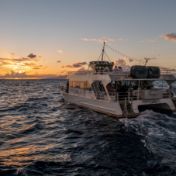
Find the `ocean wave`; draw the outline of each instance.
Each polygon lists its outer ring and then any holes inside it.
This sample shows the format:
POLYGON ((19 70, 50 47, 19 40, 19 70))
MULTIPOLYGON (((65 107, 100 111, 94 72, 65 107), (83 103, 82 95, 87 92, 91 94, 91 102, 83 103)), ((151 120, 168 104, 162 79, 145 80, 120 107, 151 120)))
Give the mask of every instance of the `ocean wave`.
POLYGON ((175 144, 176 136, 176 127, 175 129, 176 123, 176 118, 173 116, 169 116, 164 114, 156 113, 152 111, 145 111, 145 112, 141 114, 141 115, 134 119, 122 119, 121 121, 125 124, 126 128, 126 130, 130 131, 134 131, 137 134, 142 136, 143 137, 142 141, 144 142, 144 146, 151 152, 153 153, 158 160, 160 160, 160 164, 170 168, 176 171, 176 154, 175 156, 176 150, 176 142, 175 144))
POLYGON ((39 175, 64 175, 72 176, 77 175, 89 175, 124 176, 133 175, 137 176, 170 175, 176 175, 176 162, 175 153, 176 147, 175 143, 176 135, 176 120, 174 116, 169 116, 149 111, 144 112, 138 117, 134 119, 126 119, 116 120, 104 115, 82 108, 65 104, 61 101, 62 97, 58 89, 59 80, 33 80, 28 81, 24 80, 4 81, 0 80, 0 84, 3 90, 3 94, 1 94, 0 107, 0 175, 28 175, 32 176, 39 175))

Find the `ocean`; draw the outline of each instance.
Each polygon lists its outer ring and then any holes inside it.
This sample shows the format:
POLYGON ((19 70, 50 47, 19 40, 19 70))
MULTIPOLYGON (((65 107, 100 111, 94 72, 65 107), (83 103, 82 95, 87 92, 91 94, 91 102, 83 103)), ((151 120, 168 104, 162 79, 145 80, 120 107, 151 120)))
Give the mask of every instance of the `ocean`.
POLYGON ((58 86, 61 80, 0 80, 0 175, 3 176, 91 176, 176 176, 176 115, 170 116, 150 111, 146 111, 136 118, 132 119, 120 119, 118 120, 96 112, 64 103, 58 86))

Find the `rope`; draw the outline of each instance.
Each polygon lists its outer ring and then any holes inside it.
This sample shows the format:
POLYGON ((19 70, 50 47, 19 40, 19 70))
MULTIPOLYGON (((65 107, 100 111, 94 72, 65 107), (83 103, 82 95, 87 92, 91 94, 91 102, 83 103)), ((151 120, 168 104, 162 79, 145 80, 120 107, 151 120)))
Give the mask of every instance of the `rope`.
POLYGON ((105 45, 114 52, 120 55, 129 59, 135 60, 135 59, 127 55, 120 51, 113 48, 107 44, 105 45))

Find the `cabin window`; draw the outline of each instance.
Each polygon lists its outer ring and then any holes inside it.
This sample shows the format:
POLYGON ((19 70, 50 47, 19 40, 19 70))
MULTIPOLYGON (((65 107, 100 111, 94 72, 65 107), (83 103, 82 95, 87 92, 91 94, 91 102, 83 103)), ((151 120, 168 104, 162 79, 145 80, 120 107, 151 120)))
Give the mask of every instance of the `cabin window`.
POLYGON ((94 81, 92 84, 92 89, 94 92, 97 99, 104 99, 106 95, 105 89, 102 83, 103 82, 96 80, 98 81, 94 81))
POLYGON ((90 84, 86 81, 70 81, 70 86, 71 88, 75 88, 88 89, 90 88, 90 84))

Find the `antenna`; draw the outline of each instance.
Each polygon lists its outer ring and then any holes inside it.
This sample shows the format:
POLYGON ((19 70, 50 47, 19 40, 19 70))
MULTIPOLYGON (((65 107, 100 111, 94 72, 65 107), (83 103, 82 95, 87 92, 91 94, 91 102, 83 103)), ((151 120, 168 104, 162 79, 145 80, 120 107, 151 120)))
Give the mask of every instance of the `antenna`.
POLYGON ((157 59, 155 58, 144 58, 145 61, 144 66, 146 66, 150 60, 157 59))
POLYGON ((103 61, 105 50, 105 44, 106 44, 104 40, 103 45, 101 56, 101 61, 103 61))

